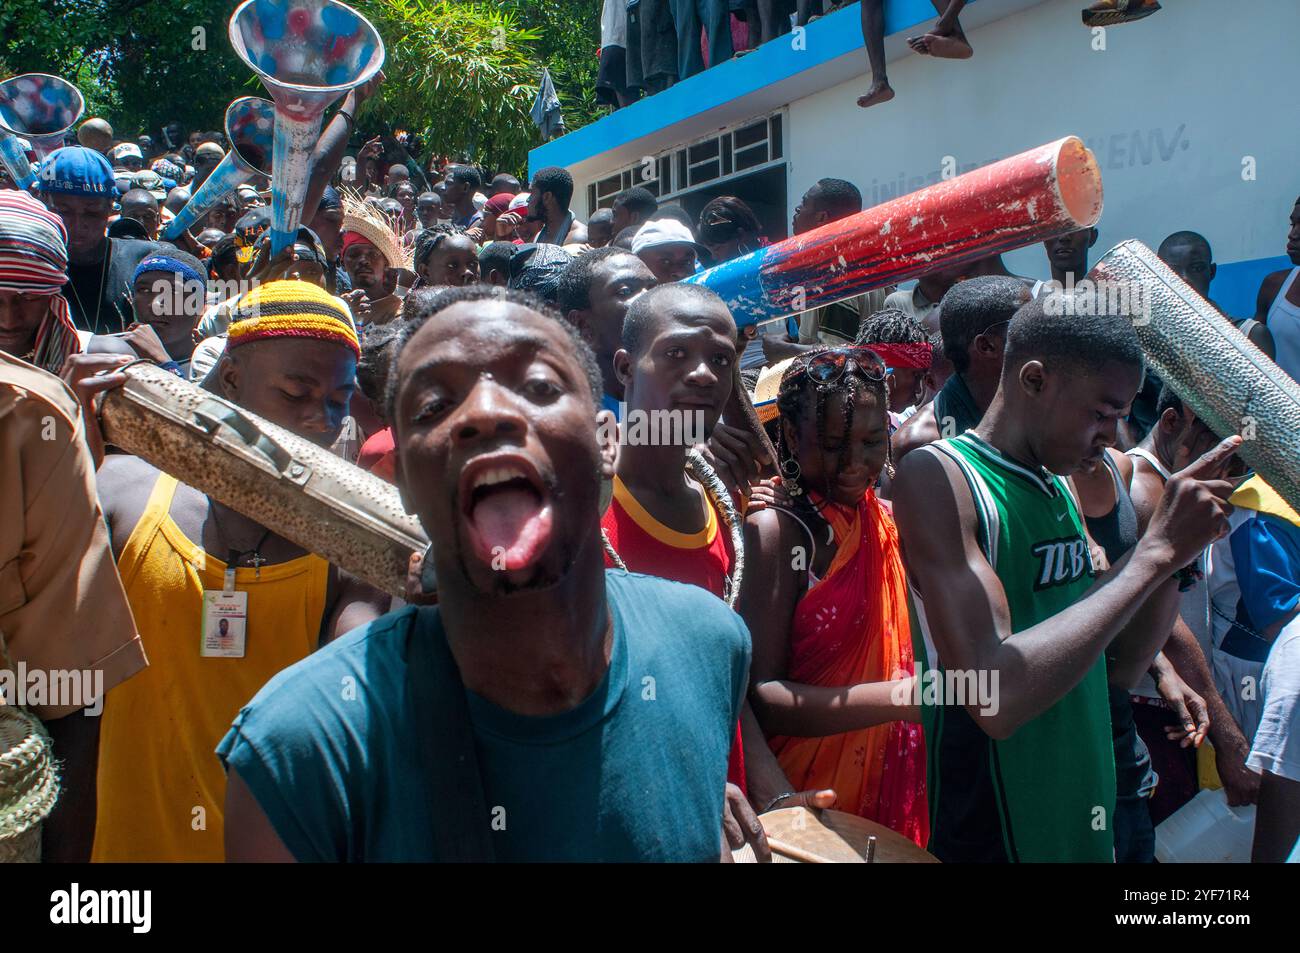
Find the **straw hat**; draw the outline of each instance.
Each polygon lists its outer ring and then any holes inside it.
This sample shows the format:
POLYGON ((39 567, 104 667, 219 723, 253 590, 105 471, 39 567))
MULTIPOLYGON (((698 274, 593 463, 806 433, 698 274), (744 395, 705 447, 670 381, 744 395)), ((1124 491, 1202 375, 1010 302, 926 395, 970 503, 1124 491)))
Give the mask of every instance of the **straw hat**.
POLYGON ((39 861, 41 854, 41 826, 57 800, 59 788, 50 738, 38 718, 14 706, 0 705, 0 863, 39 861))
POLYGON ((778 417, 777 399, 782 378, 785 372, 796 358, 790 358, 763 369, 751 397, 758 418, 761 423, 765 424, 778 417))
POLYGON ((341 233, 353 232, 364 238, 376 247, 388 262, 389 267, 413 269, 411 260, 413 249, 405 249, 397 233, 397 226, 394 220, 350 191, 343 191, 343 219, 341 233))

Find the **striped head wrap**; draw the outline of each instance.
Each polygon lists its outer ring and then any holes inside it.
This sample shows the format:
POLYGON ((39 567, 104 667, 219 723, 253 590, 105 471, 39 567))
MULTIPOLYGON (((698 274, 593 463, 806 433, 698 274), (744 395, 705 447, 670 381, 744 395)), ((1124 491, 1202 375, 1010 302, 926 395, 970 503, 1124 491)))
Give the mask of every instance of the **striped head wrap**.
POLYGON ((58 374, 66 357, 80 350, 80 343, 69 315, 68 303, 61 292, 68 280, 67 265, 66 229, 61 219, 28 194, 12 190, 0 190, 0 288, 51 297, 49 312, 37 331, 32 363, 52 373, 58 374))
POLYGON ((227 350, 256 341, 286 337, 309 338, 334 342, 347 347, 359 358, 360 352, 358 338, 345 305, 318 285, 298 280, 282 280, 265 283, 240 298, 227 333, 227 350))

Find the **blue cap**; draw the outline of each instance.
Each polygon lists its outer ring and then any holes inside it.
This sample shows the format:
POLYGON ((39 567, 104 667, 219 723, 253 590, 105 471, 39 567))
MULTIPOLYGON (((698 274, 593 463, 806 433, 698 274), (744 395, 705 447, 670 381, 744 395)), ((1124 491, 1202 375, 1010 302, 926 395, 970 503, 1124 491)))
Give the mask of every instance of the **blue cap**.
POLYGON ((117 193, 112 167, 104 156, 98 152, 81 146, 66 146, 50 154, 43 162, 38 177, 38 188, 43 193, 58 193, 75 195, 115 197, 117 193))
POLYGON ((179 250, 167 248, 154 253, 141 261, 136 268, 132 277, 132 285, 143 274, 150 272, 167 272, 179 275, 188 280, 205 284, 204 267, 196 258, 179 250))

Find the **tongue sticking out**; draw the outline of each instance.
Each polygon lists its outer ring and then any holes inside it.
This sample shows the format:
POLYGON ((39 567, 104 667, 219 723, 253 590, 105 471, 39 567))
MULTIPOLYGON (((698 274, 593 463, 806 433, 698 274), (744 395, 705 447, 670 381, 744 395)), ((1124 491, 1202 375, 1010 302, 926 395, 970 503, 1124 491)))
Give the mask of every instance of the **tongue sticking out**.
POLYGON ((470 525, 479 556, 499 571, 524 568, 536 558, 549 540, 551 528, 551 510, 541 502, 533 489, 511 488, 492 490, 474 504, 470 513, 470 525))

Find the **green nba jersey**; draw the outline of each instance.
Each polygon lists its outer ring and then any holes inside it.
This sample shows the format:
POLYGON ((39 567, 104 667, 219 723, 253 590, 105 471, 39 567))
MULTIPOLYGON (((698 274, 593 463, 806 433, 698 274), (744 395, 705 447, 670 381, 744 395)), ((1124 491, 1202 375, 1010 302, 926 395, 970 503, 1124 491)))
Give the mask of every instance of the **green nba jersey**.
MULTIPOLYGON (((943 861, 1112 862, 1116 784, 1105 663, 1100 656, 1082 681, 1054 705, 1004 740, 990 739, 961 704, 924 706, 932 822, 930 850, 943 861)), ((1013 633, 1028 629, 1074 604, 1093 583, 1092 563, 1077 503, 1064 480, 1044 470, 1034 471, 1006 457, 970 431, 927 448, 956 462, 963 473, 979 518, 979 543, 1005 590, 1013 633)), ((918 646, 918 672, 923 650, 934 667, 928 678, 942 677, 942 659, 935 659, 932 645, 918 646)))

